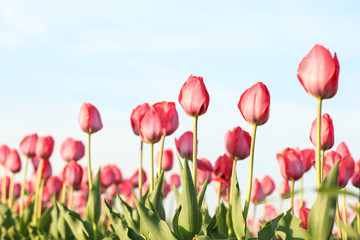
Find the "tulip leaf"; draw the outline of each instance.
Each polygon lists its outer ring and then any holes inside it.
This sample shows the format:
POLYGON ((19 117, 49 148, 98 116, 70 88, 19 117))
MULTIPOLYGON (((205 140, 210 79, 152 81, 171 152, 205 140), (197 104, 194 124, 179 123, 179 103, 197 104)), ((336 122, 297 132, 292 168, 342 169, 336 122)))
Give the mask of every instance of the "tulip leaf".
POLYGON ((165 212, 162 204, 163 198, 162 188, 163 188, 164 171, 161 171, 160 177, 157 178, 155 182, 154 190, 150 193, 148 198, 149 200, 155 208, 158 214, 162 220, 165 220, 165 212))
POLYGON ((178 223, 179 215, 181 210, 181 206, 179 206, 176 211, 172 221, 172 226, 174 233, 180 236, 181 236, 179 229, 178 223))
POLYGON ((219 232, 226 235, 228 234, 228 230, 226 222, 227 209, 223 202, 220 205, 220 209, 218 213, 217 221, 217 225, 218 231, 219 232))
POLYGON ((360 235, 357 233, 356 229, 355 229, 350 226, 346 225, 341 221, 340 222, 340 227, 342 230, 342 231, 346 232, 346 234, 349 240, 350 239, 360 239, 360 235))
MULTIPOLYGON (((51 213, 51 222, 49 230, 50 235, 57 239, 59 238, 58 230, 58 226, 59 210, 57 206, 58 205, 53 205, 51 213)), ((55 198, 55 195, 54 196, 55 198)))
POLYGON ((88 220, 95 224, 97 224, 100 217, 101 211, 101 197, 100 178, 100 169, 99 169, 94 179, 92 187, 89 194, 88 201, 86 207, 85 214, 88 220))
POLYGON ((173 233, 172 233, 165 221, 161 220, 157 215, 157 214, 152 211, 144 206, 143 204, 136 199, 134 199, 138 211, 141 219, 142 219, 143 223, 148 230, 151 236, 151 239, 157 240, 158 239, 164 239, 171 240, 182 239, 178 237, 173 233))
POLYGON ((262 229, 258 232, 258 235, 259 239, 267 240, 271 240, 273 237, 278 226, 278 224, 280 220, 283 216, 285 214, 281 213, 280 215, 270 221, 266 223, 262 229))
POLYGON ((133 229, 136 233, 140 234, 140 225, 138 222, 134 221, 132 215, 132 211, 133 211, 131 207, 124 201, 122 199, 119 195, 117 195, 118 197, 121 209, 122 209, 123 215, 127 224, 129 227, 129 228, 133 229))
POLYGON ((206 180, 203 185, 197 197, 198 206, 202 206, 203 201, 206 189, 207 188, 208 180, 206 180))
POLYGON ((337 195, 330 194, 325 191, 329 189, 337 189, 338 177, 338 173, 339 161, 337 161, 321 184, 320 188, 315 201, 310 211, 308 219, 308 225, 309 231, 313 239, 322 240, 329 239, 332 231, 335 218, 336 208, 337 195))
POLYGON ((276 230, 276 234, 277 234, 283 239, 300 239, 307 240, 311 239, 311 238, 308 232, 304 229, 300 227, 301 221, 300 219, 295 216, 292 212, 292 208, 286 212, 286 213, 280 220, 278 223, 278 227, 276 230))
POLYGON ((10 227, 15 225, 15 222, 12 217, 10 209, 6 206, 8 205, 0 204, 0 226, 6 229, 9 229, 10 227))
POLYGON ((174 185, 174 189, 173 189, 175 197, 176 202, 177 204, 177 208, 179 207, 181 203, 180 194, 178 189, 176 185, 174 185))
POLYGON ((53 208, 53 206, 49 208, 45 210, 45 211, 41 216, 41 217, 38 222, 37 225, 37 226, 41 231, 45 231, 49 226, 49 225, 51 222, 51 212, 53 208))
POLYGON ((238 239, 245 237, 246 222, 245 222, 243 214, 241 200, 239 186, 236 173, 234 173, 234 176, 232 180, 233 189, 232 193, 230 197, 232 201, 232 206, 230 207, 232 224, 235 234, 238 239))

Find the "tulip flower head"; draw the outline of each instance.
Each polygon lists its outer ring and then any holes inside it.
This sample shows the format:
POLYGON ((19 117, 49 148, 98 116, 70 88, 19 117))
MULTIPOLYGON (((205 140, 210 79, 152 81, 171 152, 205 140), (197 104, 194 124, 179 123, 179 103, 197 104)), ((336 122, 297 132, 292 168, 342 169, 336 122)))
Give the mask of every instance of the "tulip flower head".
POLYGON ((308 218, 310 211, 310 209, 303 206, 303 208, 302 206, 299 213, 299 217, 301 221, 301 226, 302 228, 307 230, 308 228, 308 218))
POLYGON ((323 177, 325 178, 337 161, 340 161, 338 175, 338 186, 342 188, 346 186, 348 182, 351 178, 354 172, 355 167, 355 163, 351 155, 348 155, 343 158, 342 159, 341 155, 334 151, 329 151, 325 154, 324 161, 324 173, 323 171, 324 176, 323 177))
POLYGON ((248 132, 242 130, 241 127, 236 127, 232 130, 228 130, 225 134, 224 144, 225 148, 225 152, 228 157, 233 160, 241 160, 246 158, 250 155, 251 137, 248 132))
POLYGON ((303 163, 304 167, 304 171, 307 172, 311 167, 314 162, 315 164, 315 150, 313 149, 306 149, 300 150, 298 147, 296 150, 300 155, 301 160, 303 163))
POLYGON ((271 177, 269 175, 265 175, 262 179, 261 182, 261 186, 263 191, 266 196, 268 196, 273 192, 275 188, 275 184, 271 177))
POLYGON ((44 187, 44 192, 46 192, 48 196, 52 196, 55 193, 58 198, 62 189, 63 183, 59 178, 60 177, 55 176, 51 176, 47 181, 44 187))
POLYGON ((229 181, 231 177, 233 164, 233 160, 229 158, 226 154, 224 154, 217 159, 215 163, 214 174, 217 178, 221 178, 224 181, 229 181))
POLYGON ((170 183, 169 183, 171 188, 175 187, 173 186, 175 185, 176 187, 180 187, 181 183, 180 177, 179 174, 175 173, 174 173, 170 175, 170 183))
POLYGON ((345 142, 341 142, 337 147, 335 151, 341 155, 343 157, 348 156, 346 155, 351 155, 351 154, 345 142))
POLYGON ((5 165, 7 169, 14 173, 16 173, 20 171, 21 169, 21 160, 19 155, 16 149, 14 149, 10 151, 5 162, 5 165))
POLYGON ((40 137, 39 137, 36 143, 36 147, 35 150, 36 156, 37 156, 43 159, 49 159, 52 154, 54 146, 54 139, 50 136, 42 136, 40 137))
POLYGON ((75 161, 72 161, 66 165, 63 171, 63 179, 66 184, 73 187, 74 189, 78 189, 80 187, 82 180, 83 174, 83 170, 81 166, 75 161))
POLYGON ((0 148, 0 164, 3 165, 5 164, 7 157, 10 152, 10 150, 8 146, 4 145, 3 144, 0 148))
MULTIPOLYGON (((133 187, 135 188, 139 186, 139 170, 137 169, 130 178, 131 182, 130 182, 133 187)), ((147 175, 145 171, 143 169, 142 172, 142 183, 144 184, 147 180, 147 175)))
POLYGON ((76 161, 80 160, 84 155, 85 153, 85 148, 84 144, 80 141, 77 141, 71 138, 67 138, 62 144, 61 146, 60 153, 61 157, 66 161, 69 162, 73 160, 76 161))
POLYGON ((138 106, 134 109, 132 111, 130 119, 131 123, 131 126, 133 131, 135 135, 139 135, 139 129, 138 131, 139 122, 140 118, 147 112, 149 111, 150 107, 148 103, 145 103, 138 106))
MULTIPOLYGON (((321 149, 323 150, 327 150, 331 148, 334 144, 334 129, 332 120, 329 115, 329 114, 325 113, 321 118, 321 149)), ((313 145, 316 146, 316 131, 317 127, 316 118, 312 123, 310 135, 310 139, 313 145)))
POLYGON ((79 119, 79 123, 82 130, 87 133, 91 134, 96 132, 102 129, 103 125, 101 119, 100 114, 96 107, 89 103, 83 103, 80 110, 79 119))
POLYGON ((100 173, 100 181, 102 186, 106 188, 115 182, 115 175, 114 173, 111 165, 107 165, 103 167, 102 166, 100 173))
POLYGON ((179 139, 176 139, 175 137, 175 144, 178 152, 181 157, 185 159, 192 160, 193 156, 193 134, 191 131, 187 131, 189 132, 186 132, 182 135, 181 135, 179 139))
POLYGON ((154 103, 153 107, 160 116, 162 123, 164 127, 163 132, 164 135, 168 136, 175 132, 179 125, 178 115, 175 104, 174 102, 167 102, 163 101, 165 102, 154 103))
POLYGON ((148 111, 140 118, 139 123, 138 130, 139 128, 139 134, 143 142, 148 143, 156 143, 160 141, 163 131, 164 126, 163 125, 160 116, 155 110, 153 107, 150 107, 149 111, 148 111))
MULTIPOLYGON (((42 172, 41 173, 41 177, 44 179, 48 179, 52 174, 52 167, 49 160, 48 159, 44 159, 42 172)), ((38 174, 39 170, 40 169, 37 169, 37 173, 35 174, 38 174)))
MULTIPOLYGON (((170 171, 172 169, 173 165, 173 151, 171 149, 167 149, 163 151, 162 168, 162 170, 166 171, 170 171)), ((159 151, 156 155, 155 160, 156 165, 158 166, 159 164, 160 153, 159 151)))
POLYGON ((278 187, 278 191, 281 196, 281 197, 285 198, 289 196, 290 190, 289 182, 285 179, 284 179, 279 183, 278 187))
POLYGON ((266 196, 264 192, 263 191, 261 184, 258 180, 259 179, 255 178, 253 184, 252 192, 251 197, 251 202, 256 203, 262 202, 265 198, 266 196))
POLYGON ((281 174, 284 179, 289 180, 295 180, 295 181, 299 179, 303 176, 304 172, 304 167, 299 153, 295 150, 291 148, 285 148, 281 153, 276 155, 277 160, 279 165, 281 174))
POLYGON ((267 222, 277 217, 278 215, 276 208, 272 205, 270 204, 266 204, 265 207, 265 211, 264 209, 265 215, 265 219, 267 222))
POLYGON ((110 166, 114 174, 114 183, 116 184, 120 184, 123 180, 121 170, 114 164, 108 164, 109 168, 110 166))
POLYGON ((360 159, 355 163, 354 172, 351 180, 353 185, 358 188, 360 188, 360 159))
POLYGON ((35 132, 35 134, 28 135, 23 138, 23 139, 20 143, 20 149, 23 154, 29 158, 31 158, 35 156, 35 152, 36 144, 38 137, 38 136, 35 132))

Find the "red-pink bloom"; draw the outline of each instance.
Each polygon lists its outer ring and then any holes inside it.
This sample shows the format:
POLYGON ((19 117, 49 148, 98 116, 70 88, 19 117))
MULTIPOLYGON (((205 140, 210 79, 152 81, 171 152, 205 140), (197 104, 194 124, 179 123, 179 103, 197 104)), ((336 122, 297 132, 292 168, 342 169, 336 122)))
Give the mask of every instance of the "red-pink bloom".
POLYGON ((326 99, 331 98, 336 94, 338 87, 338 81, 340 68, 336 53, 335 53, 333 58, 331 54, 327 49, 320 45, 316 44, 306 56, 302 60, 299 65, 297 73, 298 78, 301 84, 308 93, 312 96, 316 98, 326 99))
POLYGON ((106 188, 106 193, 110 195, 111 197, 115 197, 116 194, 118 190, 118 186, 114 183, 112 184, 106 188))
POLYGON ((301 178, 303 176, 304 172, 304 167, 299 153, 293 149, 291 148, 285 148, 281 153, 276 155, 277 160, 279 165, 281 174, 284 179, 289 180, 297 180, 301 178))
POLYGON ((197 161, 197 168, 201 170, 212 172, 213 172, 213 168, 211 162, 208 160, 204 158, 198 158, 197 161))
MULTIPOLYGON (((229 181, 231 177, 233 164, 233 160, 229 158, 226 154, 224 154, 217 159, 215 163, 214 174, 216 178, 221 178, 217 180, 223 179, 221 180, 225 181, 229 181)), ((216 180, 215 178, 214 180, 216 180)))
POLYGON ((3 165, 5 164, 7 157, 10 152, 10 150, 8 146, 6 145, 2 145, 0 148, 0 164, 3 165))
POLYGON ((310 211, 310 209, 303 206, 303 208, 302 206, 299 213, 299 217, 301 221, 301 227, 307 230, 308 228, 308 218, 310 211))
POLYGON ((230 190, 230 186, 231 186, 229 181, 227 182, 222 183, 221 185, 221 189, 220 189, 219 188, 219 182, 215 182, 215 180, 212 185, 215 190, 215 191, 217 194, 219 190, 221 191, 220 194, 221 194, 221 198, 225 201, 228 201, 229 197, 230 190), (227 194, 228 194, 229 195, 225 195, 227 194))
POLYGON ((162 133, 168 136, 175 132, 179 125, 178 115, 175 104, 174 102, 167 102, 163 101, 158 103, 153 104, 153 107, 160 116, 164 128, 163 130, 165 131, 162 133))
POLYGON ((81 128, 84 132, 92 134, 102 129, 103 125, 101 119, 100 114, 96 107, 89 103, 83 103, 80 110, 79 119, 79 123, 81 128))
POLYGON ((350 152, 346 144, 344 143, 346 142, 341 142, 337 147, 335 151, 338 153, 343 157, 347 156, 345 155, 350 155, 350 152))
POLYGON ((248 89, 241 95, 238 105, 240 111, 245 120, 251 124, 254 124, 259 126, 264 124, 268 121, 270 110, 270 94, 265 84, 259 82, 254 85, 248 89))
POLYGON ((36 157, 31 158, 31 161, 33 165, 34 170, 37 171, 37 169, 39 166, 41 160, 38 156, 34 156, 36 157))
POLYGON ((147 112, 148 112, 150 108, 148 103, 144 103, 144 104, 139 105, 134 109, 132 111, 130 119, 132 129, 135 135, 139 135, 139 129, 138 131, 139 122, 140 118, 147 112))
POLYGON ((75 189, 79 188, 82 181, 83 174, 83 170, 81 166, 75 161, 72 161, 66 165, 63 171, 63 180, 68 186, 72 186, 75 189))
POLYGON ((102 186, 106 188, 115 182, 115 175, 114 173, 111 165, 107 165, 103 167, 102 166, 100 173, 100 181, 102 186))
POLYGON ((199 185, 203 185, 207 179, 208 183, 211 182, 211 177, 212 173, 211 171, 203 170, 199 168, 197 168, 197 184, 199 185))
POLYGON ((324 179, 326 176, 337 161, 340 160, 338 176, 338 183, 339 187, 345 187, 352 176, 354 171, 355 163, 351 155, 348 155, 343 158, 342 159, 341 155, 334 151, 329 151, 325 154, 324 161, 324 168, 323 172, 324 176, 323 175, 324 179))
MULTIPOLYGON (((162 162, 162 170, 166 171, 170 171, 172 169, 173 165, 173 151, 171 149, 167 149, 163 151, 162 162)), ((156 155, 155 162, 157 166, 159 165, 160 157, 160 150, 156 155)))
MULTIPOLYGON (((134 188, 138 187, 139 183, 139 170, 136 170, 130 178, 131 182, 131 184, 134 188)), ((146 173, 143 168, 142 171, 142 184, 143 184, 147 181, 147 177, 146 173)))
POLYGON ((360 188, 360 159, 355 163, 354 172, 351 180, 353 185, 358 188, 360 188))
POLYGON ((300 155, 301 160, 303 163, 304 167, 304 171, 306 172, 311 168, 312 164, 315 160, 315 150, 313 149, 305 149, 301 150, 298 148, 296 148, 296 150, 300 155))
POLYGON ((44 193, 45 191, 50 198, 55 193, 58 198, 62 189, 63 183, 59 178, 60 177, 55 176, 51 176, 47 181, 44 187, 44 193))
MULTIPOLYGON (((323 150, 327 150, 331 148, 334 144, 334 129, 332 120, 328 114, 327 113, 322 116, 321 121, 321 149, 323 150)), ((312 124, 310 135, 310 139, 313 145, 316 147, 316 139, 317 123, 317 119, 315 119, 312 124)))
POLYGON ((52 154, 54 146, 54 139, 50 136, 42 136, 40 137, 39 137, 36 143, 36 147, 35 150, 36 156, 37 156, 43 159, 49 159, 52 154))
POLYGON ((73 200, 72 204, 73 208, 78 208, 85 207, 87 202, 86 203, 86 198, 85 200, 84 195, 80 194, 79 195, 75 195, 73 196, 73 200))
POLYGON ((289 195, 290 191, 290 187, 288 181, 284 179, 279 183, 278 187, 278 191, 279 193, 282 197, 287 197, 285 196, 289 195))
POLYGON ((240 126, 236 127, 232 130, 228 130, 225 134, 224 142, 225 150, 226 155, 233 160, 241 160, 246 158, 250 155, 251 137, 248 132, 242 130, 240 126))
POLYGON ((178 152, 181 157, 185 159, 192 160, 193 156, 193 133, 190 131, 188 131, 181 135, 179 139, 176 139, 175 137, 175 144, 178 152))
POLYGON ((179 174, 175 173, 174 173, 170 175, 170 187, 173 188, 175 184, 176 187, 179 187, 181 184, 181 182, 179 174))
MULTIPOLYGON (((49 160, 48 159, 44 159, 43 162, 43 167, 41 175, 43 179, 48 179, 52 174, 52 167, 49 160)), ((37 173, 39 170, 40 169, 37 169, 37 173)))
POLYGON ((116 184, 120 184, 123 180, 121 170, 114 164, 108 164, 108 166, 112 168, 114 175, 114 183, 116 184))
POLYGON ((304 199, 302 205, 303 206, 301 206, 301 202, 299 198, 298 198, 294 200, 293 208, 295 212, 295 213, 299 214, 301 207, 303 207, 307 206, 306 205, 306 201, 304 199))
POLYGON ((139 120, 139 125, 138 127, 140 136, 143 142, 148 143, 156 143, 160 141, 162 134, 164 126, 163 125, 160 116, 155 110, 153 107, 150 107, 149 111, 146 112, 139 120))
POLYGON ((15 183, 14 186, 13 193, 14 199, 18 199, 20 197, 21 189, 21 184, 19 183, 15 183))
POLYGON ((194 117, 203 115, 207 111, 209 104, 210 99, 207 90, 203 81, 203 77, 198 77, 191 75, 181 88, 178 100, 187 115, 194 117))
POLYGON ((14 173, 16 173, 20 171, 21 169, 21 160, 19 155, 16 149, 14 149, 10 151, 5 162, 5 165, 7 169, 14 173))
POLYGON ((69 162, 72 160, 73 160, 77 161, 83 157, 85 153, 85 147, 84 145, 81 141, 77 141, 71 138, 66 138, 66 140, 62 143, 61 147, 60 152, 61 157, 66 161, 69 162))
POLYGON ((276 208, 272 205, 270 204, 266 204, 265 207, 265 211, 264 209, 265 215, 265 219, 267 222, 277 217, 278 216, 276 208))
POLYGON ((261 185, 257 178, 255 178, 253 184, 252 192, 251 197, 251 202, 256 203, 258 203, 264 200, 266 196, 265 193, 264 193, 261 185))
POLYGON ((275 184, 271 177, 269 175, 265 175, 262 179, 261 182, 261 186, 263 191, 266 196, 268 196, 273 192, 275 188, 275 184))
POLYGON ((165 181, 164 182, 164 198, 166 198, 166 197, 171 190, 171 186, 165 181))
POLYGON ((31 158, 35 156, 35 152, 36 144, 38 137, 38 136, 35 132, 35 134, 28 135, 23 138, 23 139, 20 143, 20 149, 23 154, 29 158, 31 158))

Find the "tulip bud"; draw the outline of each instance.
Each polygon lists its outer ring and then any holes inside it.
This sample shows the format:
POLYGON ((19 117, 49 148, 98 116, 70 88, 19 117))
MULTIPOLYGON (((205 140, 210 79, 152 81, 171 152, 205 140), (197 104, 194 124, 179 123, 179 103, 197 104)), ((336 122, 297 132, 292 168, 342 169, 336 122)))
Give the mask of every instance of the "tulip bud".
MULTIPOLYGON (((136 170, 130 178, 131 182, 131 184, 134 188, 138 187, 139 183, 139 170, 136 170)), ((142 184, 144 184, 146 182, 147 178, 146 172, 142 169, 142 184)))
POLYGON ((354 172, 355 164, 355 163, 351 155, 348 155, 343 158, 342 159, 341 155, 334 151, 329 151, 325 154, 324 159, 324 164, 323 177, 325 178, 337 161, 340 160, 338 178, 338 183, 339 187, 345 187, 352 176, 354 172))
POLYGON ((5 164, 6 168, 10 170, 11 172, 16 173, 20 171, 21 167, 21 160, 19 155, 17 151, 17 150, 14 149, 10 151, 5 162, 5 164))
POLYGON ((85 153, 85 148, 84 144, 80 141, 75 141, 75 140, 71 138, 67 138, 62 144, 61 146, 60 153, 61 157, 66 161, 69 162, 72 160, 77 161, 83 157, 85 153))
POLYGON ((191 131, 187 131, 189 132, 185 132, 183 135, 182 134, 178 140, 175 137, 175 144, 178 152, 181 157, 185 159, 192 160, 193 156, 193 134, 191 131))
POLYGON ((337 147, 335 151, 341 155, 343 157, 348 156, 346 155, 351 155, 349 150, 346 144, 344 143, 346 142, 341 142, 337 147))
POLYGON ((162 122, 160 116, 155 110, 152 106, 149 111, 144 114, 140 119, 139 124, 139 128, 138 126, 140 136, 143 142, 148 143, 156 143, 160 141, 164 126, 163 128, 162 122))
POLYGON ((39 137, 36 143, 36 145, 35 152, 37 156, 43 159, 49 159, 52 154, 54 146, 54 139, 50 136, 43 136, 39 137))
POLYGON ((204 158, 198 158, 197 161, 197 168, 201 170, 212 172, 213 172, 213 168, 212 165, 209 160, 208 160, 204 158))
POLYGON ((123 181, 119 186, 119 194, 122 194, 124 196, 130 196, 132 192, 132 179, 127 179, 123 181))
POLYGON ((100 115, 96 107, 89 103, 84 103, 81 107, 79 117, 79 123, 81 128, 84 132, 92 134, 102 129, 103 126, 100 115))
POLYGON ((251 202, 256 203, 258 203, 264 200, 266 196, 265 193, 264 193, 260 183, 257 178, 255 178, 253 184, 252 192, 251 197, 251 202))
POLYGON ((4 145, 3 144, 0 148, 0 164, 3 165, 5 164, 7 157, 10 152, 10 150, 8 146, 4 145))
POLYGON ((266 203, 264 212, 265 214, 265 220, 268 222, 273 219, 277 217, 278 216, 276 208, 272 205, 271 204, 267 204, 266 203))
POLYGON ((150 110, 149 104, 148 103, 144 103, 144 104, 138 106, 134 109, 132 111, 130 119, 132 128, 135 135, 139 135, 139 131, 138 128, 139 124, 139 120, 141 119, 144 114, 150 110))
POLYGON ((285 148, 281 153, 276 155, 277 160, 279 165, 281 174, 284 179, 289 180, 295 180, 295 181, 299 179, 303 176, 304 172, 304 167, 300 156, 295 150, 290 148, 285 148))
POLYGON ((159 115, 161 120, 164 127, 164 133, 167 137, 168 136, 175 132, 179 125, 178 115, 175 104, 174 102, 160 102, 155 104, 154 103, 153 107, 159 115))
POLYGON ((299 217, 301 221, 301 226, 302 228, 307 230, 308 228, 308 218, 310 211, 310 209, 305 207, 301 207, 299 214, 299 217))
POLYGON ((35 156, 35 152, 36 144, 38 137, 36 133, 34 134, 25 136, 23 140, 21 141, 20 145, 20 149, 23 154, 29 158, 31 158, 35 156))
POLYGON ((175 173, 174 173, 170 175, 170 184, 171 188, 173 188, 175 184, 176 187, 179 187, 181 184, 180 178, 179 174, 175 173))
POLYGON ((60 177, 55 176, 51 176, 47 181, 44 187, 44 192, 46 192, 48 196, 52 196, 55 193, 58 198, 62 189, 63 183, 59 178, 60 177))
POLYGON ((244 131, 239 127, 236 127, 232 130, 228 130, 225 134, 224 144, 225 146, 225 152, 227 156, 233 160, 241 160, 246 158, 250 155, 251 137, 248 132, 244 131))
POLYGON ((353 185, 358 188, 360 188, 360 159, 355 163, 354 172, 351 180, 353 185))
POLYGON ((223 179, 225 181, 229 181, 231 177, 232 174, 233 160, 232 160, 225 154, 221 156, 216 160, 215 165, 214 173, 216 177, 223 179))
POLYGON ((338 87, 338 81, 340 68, 336 53, 335 53, 333 58, 330 53, 327 49, 320 45, 316 44, 306 56, 302 60, 299 65, 297 72, 298 79, 308 94, 316 98, 326 99, 331 98, 336 94, 338 87))
POLYGON ((81 166, 75 161, 72 161, 66 165, 63 171, 63 179, 66 184, 73 187, 73 188, 77 188, 80 186, 82 179, 83 174, 83 170, 81 166))
MULTIPOLYGON (((173 151, 171 149, 167 149, 163 151, 162 164, 162 170, 166 171, 170 171, 172 169, 173 165, 173 151)), ((160 152, 158 152, 155 159, 155 162, 158 167, 159 164, 160 152)))
POLYGON ((311 168, 312 164, 315 160, 315 150, 313 149, 306 149, 300 150, 298 147, 296 150, 300 155, 301 160, 304 166, 304 171, 306 172, 311 168))
POLYGON ((111 165, 107 165, 102 168, 101 167, 100 178, 100 182, 102 186, 106 188, 107 187, 114 183, 115 179, 115 175, 114 173, 111 165))
POLYGON ((210 181, 211 183, 211 176, 212 172, 205 170, 201 170, 199 167, 197 170, 197 183, 198 185, 202 185, 204 184, 207 179, 209 184, 210 181))
POLYGON ((265 84, 259 82, 254 85, 248 89, 241 95, 238 105, 239 110, 244 118, 248 123, 257 125, 258 126, 265 124, 268 120, 270 111, 270 94, 265 84))
POLYGON ((273 192, 275 188, 275 184, 271 177, 269 175, 265 175, 262 179, 261 182, 261 186, 263 191, 266 196, 268 196, 273 192))
POLYGON ((123 181, 122 174, 120 170, 116 165, 112 164, 108 164, 109 168, 110 166, 113 171, 114 175, 114 182, 115 184, 119 184, 123 181))
POLYGON ((198 77, 191 75, 181 88, 178 100, 187 115, 195 117, 202 115, 206 112, 209 105, 210 98, 206 88, 203 81, 203 77, 198 77))
MULTIPOLYGON (((52 168, 49 160, 48 159, 44 159, 43 162, 43 167, 41 175, 43 179, 48 179, 52 174, 52 168)), ((39 170, 38 168, 37 171, 39 170)))
POLYGON ((278 190, 279 194, 283 197, 287 197, 288 196, 290 192, 290 188, 289 184, 287 180, 283 179, 279 184, 278 186, 278 190))
MULTIPOLYGON (((328 114, 324 114, 321 119, 321 149, 323 150, 327 150, 331 148, 334 144, 334 129, 332 120, 328 114)), ((317 119, 315 119, 312 124, 310 135, 310 139, 313 145, 316 147, 316 140, 317 122, 316 124, 317 119)))
POLYGON ((21 189, 21 185, 20 183, 16 183, 15 182, 13 191, 14 199, 18 199, 20 197, 21 189))

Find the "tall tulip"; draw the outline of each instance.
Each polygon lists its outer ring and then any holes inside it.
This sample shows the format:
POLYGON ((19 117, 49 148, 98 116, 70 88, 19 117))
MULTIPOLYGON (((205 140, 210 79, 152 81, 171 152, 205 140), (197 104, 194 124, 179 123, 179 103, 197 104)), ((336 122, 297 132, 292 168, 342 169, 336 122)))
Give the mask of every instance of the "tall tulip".
POLYGON ((225 184, 230 181, 232 175, 232 171, 233 165, 234 164, 233 160, 229 158, 226 154, 221 155, 223 156, 218 157, 218 158, 215 163, 214 172, 214 180, 218 181, 219 187, 218 185, 219 192, 218 190, 217 203, 217 209, 219 209, 220 203, 221 193, 220 189, 222 189, 224 182, 225 184))
POLYGON ((345 155, 349 155, 351 154, 345 142, 341 142, 337 147, 335 151, 341 155, 343 157, 347 156, 345 155))
POLYGON ((178 152, 181 157, 187 160, 192 160, 193 158, 193 133, 190 131, 188 131, 179 137, 179 139, 175 138, 175 144, 178 152))
POLYGON ((85 152, 85 148, 84 144, 80 141, 77 141, 71 138, 66 138, 64 142, 62 144, 60 150, 60 154, 63 159, 68 162, 73 161, 71 160, 77 161, 81 159, 84 156, 85 152))
POLYGON ((193 176, 193 182, 196 189, 197 165, 197 127, 198 117, 202 115, 207 111, 209 104, 210 98, 204 83, 202 77, 199 77, 191 75, 181 88, 178 100, 186 114, 194 118, 193 119, 193 169, 194 169, 193 176))
POLYGON ((10 196, 8 203, 10 209, 12 208, 13 200, 14 183, 15 179, 15 173, 19 172, 21 168, 21 160, 19 155, 16 149, 14 149, 10 151, 5 162, 5 164, 6 168, 12 172, 12 175, 10 185, 9 198, 10 196))
POLYGON ((82 181, 83 171, 82 167, 74 160, 70 161, 65 167, 63 171, 63 180, 66 185, 70 187, 69 195, 68 208, 71 209, 72 207, 72 203, 74 187, 75 189, 79 188, 82 181))
POLYGON ((346 186, 348 182, 351 178, 354 172, 355 164, 355 163, 351 155, 347 155, 343 159, 340 154, 334 151, 330 151, 325 154, 324 161, 324 175, 323 177, 325 178, 337 161, 340 161, 339 167, 338 180, 338 186, 342 188, 346 186))
MULTIPOLYGON (((163 159, 161 167, 160 165, 160 161, 161 151, 157 153, 155 160, 156 165, 160 166, 159 167, 159 169, 161 169, 165 171, 170 171, 172 169, 173 165, 173 151, 171 149, 167 149, 163 151, 163 159)), ((159 171, 160 173, 160 170, 159 171)))
POLYGON ((271 177, 269 175, 265 175, 261 180, 261 186, 263 191, 266 196, 269 196, 275 189, 275 184, 271 177))
POLYGON ((100 175, 100 182, 102 186, 106 188, 115 182, 115 175, 111 165, 105 165, 105 166, 101 168, 100 175))

